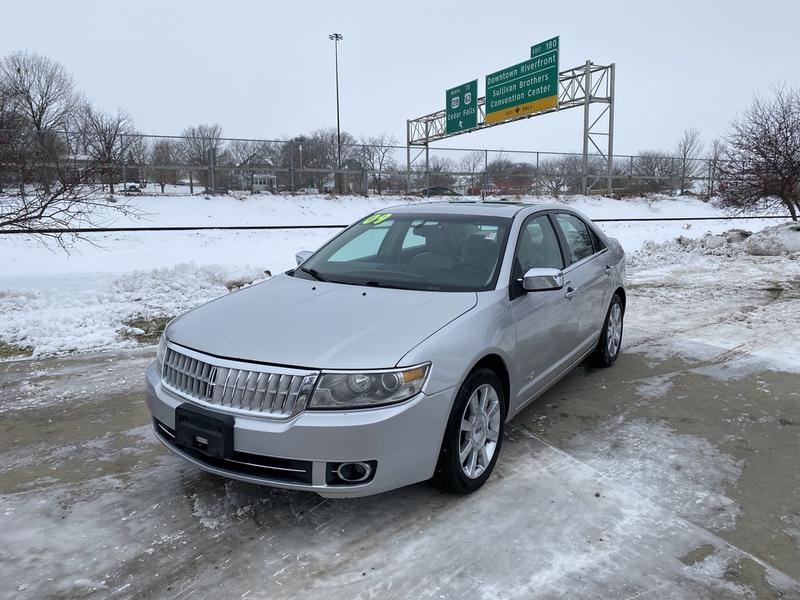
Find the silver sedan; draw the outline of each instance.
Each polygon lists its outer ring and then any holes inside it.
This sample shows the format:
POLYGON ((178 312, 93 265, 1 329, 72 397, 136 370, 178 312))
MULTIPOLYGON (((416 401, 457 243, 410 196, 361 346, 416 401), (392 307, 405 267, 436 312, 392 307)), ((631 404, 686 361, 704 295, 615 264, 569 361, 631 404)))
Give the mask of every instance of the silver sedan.
POLYGON ((299 252, 297 268, 204 305, 171 321, 159 345, 156 361, 147 370, 147 401, 156 435, 173 452, 211 473, 256 483, 346 497, 368 495, 431 479, 457 494, 475 491, 490 477, 501 448, 505 423, 586 358, 599 366, 611 366, 620 354, 625 308, 625 262, 623 248, 580 213, 562 205, 462 202, 428 203, 389 208, 359 220, 313 253, 299 252))

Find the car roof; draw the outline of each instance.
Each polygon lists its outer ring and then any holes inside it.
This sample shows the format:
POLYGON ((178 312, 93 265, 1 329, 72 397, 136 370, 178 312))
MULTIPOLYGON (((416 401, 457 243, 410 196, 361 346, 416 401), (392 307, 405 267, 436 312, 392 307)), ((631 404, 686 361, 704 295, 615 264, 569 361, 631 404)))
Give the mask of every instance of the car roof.
POLYGON ((513 217, 518 213, 527 209, 567 209, 564 205, 548 203, 501 200, 489 200, 485 201, 475 200, 455 199, 451 201, 436 201, 412 203, 388 207, 378 212, 385 212, 390 211, 397 214, 448 214, 486 216, 513 217))

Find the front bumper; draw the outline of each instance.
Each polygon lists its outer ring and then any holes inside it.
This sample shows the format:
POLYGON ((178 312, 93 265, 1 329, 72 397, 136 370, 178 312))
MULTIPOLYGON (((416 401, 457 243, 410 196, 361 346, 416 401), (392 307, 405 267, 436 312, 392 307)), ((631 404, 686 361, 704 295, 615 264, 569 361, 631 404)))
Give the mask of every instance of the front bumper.
POLYGON ((206 460, 175 445, 170 438, 170 431, 175 428, 175 408, 188 401, 163 388, 155 362, 146 371, 146 397, 148 407, 154 419, 154 430, 158 438, 172 451, 205 470, 223 476, 263 485, 316 492, 325 497, 351 497, 371 495, 429 479, 433 475, 456 388, 452 388, 430 395, 420 394, 400 404, 380 408, 345 411, 305 411, 288 420, 277 420, 254 416, 234 415, 234 450, 238 456, 264 457, 264 461, 246 460, 237 464, 206 460), (376 461, 375 473, 368 482, 355 484, 331 484, 327 476, 331 463, 376 461), (305 464, 311 468, 307 477, 290 479, 280 474, 299 471, 305 464), (274 465, 260 468, 240 467, 245 462, 256 462, 274 465))

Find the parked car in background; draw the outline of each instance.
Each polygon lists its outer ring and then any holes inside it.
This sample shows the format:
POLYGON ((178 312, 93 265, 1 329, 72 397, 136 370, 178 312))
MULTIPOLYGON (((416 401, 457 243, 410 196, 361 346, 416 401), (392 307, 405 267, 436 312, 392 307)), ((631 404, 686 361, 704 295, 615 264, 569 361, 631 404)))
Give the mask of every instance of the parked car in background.
POLYGON ((490 476, 500 453, 505 423, 586 358, 603 367, 615 363, 621 346, 626 299, 624 252, 617 241, 606 236, 582 214, 564 206, 515 203, 434 202, 390 208, 360 219, 315 252, 299 253, 296 269, 203 305, 171 321, 160 342, 156 361, 146 370, 147 400, 157 438, 178 455, 212 473, 260 484, 318 492, 324 496, 359 496, 382 492, 431 478, 457 494, 478 490, 490 476))
POLYGON ((414 193, 413 195, 422 196, 460 196, 463 195, 449 188, 445 187, 427 187, 429 188, 424 188, 414 193))

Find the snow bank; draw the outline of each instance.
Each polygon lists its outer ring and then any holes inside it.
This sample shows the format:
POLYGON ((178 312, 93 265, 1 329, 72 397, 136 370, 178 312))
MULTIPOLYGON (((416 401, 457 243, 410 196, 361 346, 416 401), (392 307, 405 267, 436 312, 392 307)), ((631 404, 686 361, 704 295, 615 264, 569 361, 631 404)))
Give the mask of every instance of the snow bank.
POLYGON ((787 254, 800 254, 800 225, 796 224, 785 224, 779 226, 767 228, 746 239, 744 243, 745 248, 748 253, 753 255, 770 256, 775 256, 787 254))
POLYGON ((629 302, 626 318, 629 325, 644 332, 637 341, 628 335, 628 348, 633 342, 639 350, 657 359, 678 355, 719 364, 711 373, 724 377, 740 377, 762 367, 794 372, 800 368, 800 331, 795 325, 800 311, 800 228, 792 223, 765 228, 753 234, 738 229, 694 239, 683 236, 666 243, 646 243, 640 251, 628 257, 629 302))
POLYGON ((693 238, 683 235, 666 243, 646 242, 637 256, 647 259, 675 257, 685 254, 720 256, 739 256, 743 254, 758 256, 790 256, 800 254, 800 224, 786 223, 778 225, 766 227, 755 233, 742 229, 731 229, 718 234, 709 233, 699 238, 693 238))
POLYGON ((134 335, 141 332, 127 325, 133 318, 172 317, 197 305, 213 299, 247 283, 263 279, 265 275, 262 270, 247 267, 231 268, 179 264, 172 268, 137 271, 118 277, 97 276, 88 281, 72 277, 50 279, 45 289, 17 288, 0 291, 0 337, 13 345, 33 347, 33 357, 80 351, 95 351, 134 347, 138 345, 134 335))

